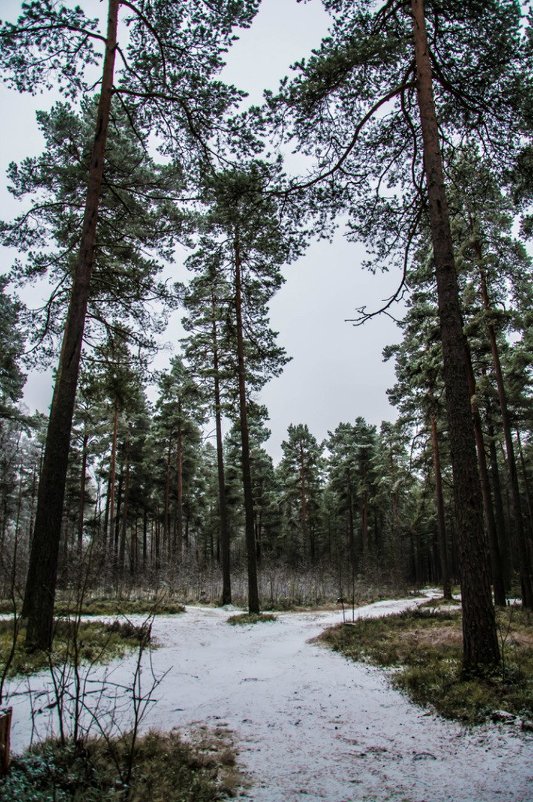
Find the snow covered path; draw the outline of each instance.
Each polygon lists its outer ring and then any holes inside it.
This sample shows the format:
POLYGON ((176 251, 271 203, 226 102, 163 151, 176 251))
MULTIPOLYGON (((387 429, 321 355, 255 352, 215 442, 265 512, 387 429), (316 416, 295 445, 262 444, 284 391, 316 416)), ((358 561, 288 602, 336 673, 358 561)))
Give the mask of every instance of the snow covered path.
MULTIPOLYGON (((282 613, 276 622, 244 627, 230 627, 225 622, 231 613, 223 609, 188 608, 185 615, 156 618, 153 630, 162 647, 152 654, 156 673, 169 672, 157 690, 158 701, 144 724, 165 729, 184 728, 201 723, 231 729, 240 753, 240 761, 254 783, 240 798, 252 802, 305 802, 323 800, 330 802, 533 802, 533 737, 510 726, 492 725, 470 730, 423 713, 400 693, 390 688, 383 671, 351 662, 321 646, 307 641, 320 633, 325 626, 341 621, 340 612, 282 613)), ((12 698, 14 707, 13 748, 21 750, 30 738, 27 702, 23 694, 12 698)), ((397 611, 413 603, 406 601, 380 602, 358 610, 358 615, 373 616, 397 611)), ((114 668, 113 680, 127 682, 135 661, 129 657, 114 668)), ((31 684, 36 688, 44 679, 36 678, 31 684)))

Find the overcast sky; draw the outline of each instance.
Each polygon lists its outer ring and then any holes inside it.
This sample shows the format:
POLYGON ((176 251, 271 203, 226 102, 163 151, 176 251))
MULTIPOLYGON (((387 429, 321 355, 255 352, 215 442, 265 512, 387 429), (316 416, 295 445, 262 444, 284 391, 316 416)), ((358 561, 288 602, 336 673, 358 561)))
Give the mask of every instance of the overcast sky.
MULTIPOLYGON (((353 421, 358 415, 375 424, 395 418, 395 412, 388 403, 385 390, 394 382, 393 366, 382 362, 381 353, 384 345, 399 341, 399 330, 387 317, 376 318, 358 329, 344 321, 354 316, 356 307, 374 308, 394 291, 399 276, 392 274, 372 275, 361 268, 362 248, 346 242, 340 233, 331 244, 323 241, 312 244, 303 259, 285 269, 286 283, 271 304, 272 327, 280 333, 279 340, 292 358, 281 377, 271 381, 262 393, 261 399, 269 409, 272 436, 267 448, 277 462, 281 454, 280 446, 290 423, 306 423, 320 441, 341 422, 353 421)), ((261 9, 251 29, 244 31, 228 56, 228 64, 223 74, 224 79, 247 91, 252 102, 260 103, 263 89, 277 87, 279 79, 287 73, 290 64, 308 54, 326 32, 328 20, 319 0, 302 4, 292 0, 262 0, 261 9)), ((54 99, 46 96, 17 95, 0 87, 0 106, 2 116, 0 218, 7 219, 17 211, 17 207, 5 191, 5 170, 8 163, 40 152, 43 146, 35 125, 35 110, 48 107, 54 99)), ((29 377, 25 399, 28 406, 46 411, 51 396, 50 375, 42 374, 29 377)), ((0 17, 13 20, 22 4, 16 0, 0 0, 0 17)), ((90 15, 100 13, 103 5, 96 0, 80 3, 90 15)), ((9 269, 11 254, 1 254, 0 271, 9 269)), ((171 342, 179 333, 169 328, 164 339, 171 342)), ((176 278, 183 280, 186 275, 178 262, 176 278)))

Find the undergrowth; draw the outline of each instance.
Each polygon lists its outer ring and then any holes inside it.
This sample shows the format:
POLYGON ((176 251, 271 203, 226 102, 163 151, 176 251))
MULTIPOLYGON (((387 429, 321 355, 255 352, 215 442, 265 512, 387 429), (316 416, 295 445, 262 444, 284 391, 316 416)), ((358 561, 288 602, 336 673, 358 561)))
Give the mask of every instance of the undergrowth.
POLYGON ((55 742, 44 742, 13 761, 7 777, 0 782, 0 802, 109 802, 212 802, 234 794, 241 778, 236 768, 235 753, 227 738, 204 738, 193 745, 185 743, 175 732, 164 734, 152 732, 137 740, 134 752, 134 766, 130 782, 125 785, 123 768, 131 748, 131 736, 125 735, 118 739, 92 739, 77 747, 72 743, 62 746, 55 742))
MULTIPOLYGON (((81 604, 76 600, 59 597, 56 602, 54 610, 56 616, 67 616, 76 614, 83 615, 143 615, 152 614, 163 615, 183 613, 185 609, 184 605, 176 601, 160 599, 115 597, 97 597, 84 599, 81 604)), ((9 600, 0 600, 0 613, 7 614, 13 614, 13 602, 9 600)))
POLYGON ((326 631, 320 638, 332 648, 355 660, 398 669, 391 676, 392 682, 407 693, 412 700, 424 707, 431 707, 445 717, 473 724, 483 722, 496 711, 503 709, 513 714, 528 717, 533 714, 533 628, 531 616, 527 611, 510 608, 497 613, 503 661, 500 670, 482 678, 464 678, 461 672, 462 646, 461 616, 459 611, 418 609, 383 618, 358 620, 353 624, 341 624, 326 631))
MULTIPOLYGON (((83 662, 108 662, 138 648, 140 643, 146 643, 147 633, 146 627, 135 625, 128 621, 116 620, 110 623, 92 621, 79 623, 66 619, 60 619, 55 622, 52 648, 50 653, 41 651, 27 652, 24 647, 25 635, 25 627, 21 628, 18 634, 14 657, 9 670, 9 676, 35 673, 52 665, 58 665, 69 661, 72 656, 72 648, 75 636, 78 650, 78 658, 83 662), (76 634, 75 627, 79 627, 76 634)), ((0 666, 5 664, 12 646, 13 636, 13 620, 2 620, 0 624, 0 666)))
POLYGON ((241 614, 234 615, 228 618, 227 623, 234 626, 237 625, 246 625, 259 623, 277 621, 276 616, 270 613, 243 613, 241 614))

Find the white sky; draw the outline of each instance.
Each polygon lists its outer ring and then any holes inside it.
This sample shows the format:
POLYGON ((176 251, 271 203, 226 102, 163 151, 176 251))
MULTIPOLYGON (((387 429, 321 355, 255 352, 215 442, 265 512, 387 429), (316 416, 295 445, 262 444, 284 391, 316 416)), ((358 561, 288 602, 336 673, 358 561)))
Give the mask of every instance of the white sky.
MULTIPOLYGON (((356 307, 375 308, 395 290, 398 275, 372 275, 361 268, 362 249, 348 242, 339 234, 331 244, 323 241, 312 244, 302 259, 285 270, 286 283, 271 304, 271 327, 280 332, 279 341, 293 358, 281 377, 272 381, 260 395, 269 410, 272 436, 266 447, 277 462, 281 454, 280 446, 290 423, 305 423, 320 441, 342 421, 352 421, 359 415, 374 425, 396 416, 388 402, 385 389, 394 383, 393 365, 382 363, 381 353, 384 346, 400 339, 399 331, 390 319, 383 317, 372 320, 363 327, 355 328, 344 320, 353 317, 356 307)), ((261 9, 251 29, 244 31, 230 53, 223 78, 249 93, 251 102, 259 103, 265 88, 275 89, 291 63, 307 55, 326 33, 328 20, 319 0, 302 4, 292 0, 262 0, 261 9)), ((9 219, 18 208, 5 190, 5 169, 9 163, 40 152, 42 143, 35 124, 35 110, 49 107, 55 98, 45 96, 17 95, 0 85, 0 109, 3 129, 0 147, 0 219, 9 219)), ((51 399, 51 375, 41 373, 29 377, 25 398, 27 405, 45 411, 51 399)), ((0 17, 14 20, 22 4, 16 0, 0 0, 0 17)), ((87 0, 81 4, 92 16, 101 13, 102 4, 96 0, 87 0)), ((0 271, 9 270, 12 254, 4 253, 0 255, 0 271)), ((182 334, 169 327, 164 340, 171 341, 182 334)), ((178 262, 175 278, 183 281, 187 276, 178 262)))

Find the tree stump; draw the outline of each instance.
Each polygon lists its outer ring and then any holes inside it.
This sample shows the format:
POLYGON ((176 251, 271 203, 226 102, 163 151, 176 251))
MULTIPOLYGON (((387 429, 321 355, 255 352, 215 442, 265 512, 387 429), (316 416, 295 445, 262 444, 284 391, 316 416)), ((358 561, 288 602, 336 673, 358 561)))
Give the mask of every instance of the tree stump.
POLYGON ((3 776, 7 774, 9 768, 10 758, 10 734, 12 715, 12 708, 0 708, 0 776, 3 776))

